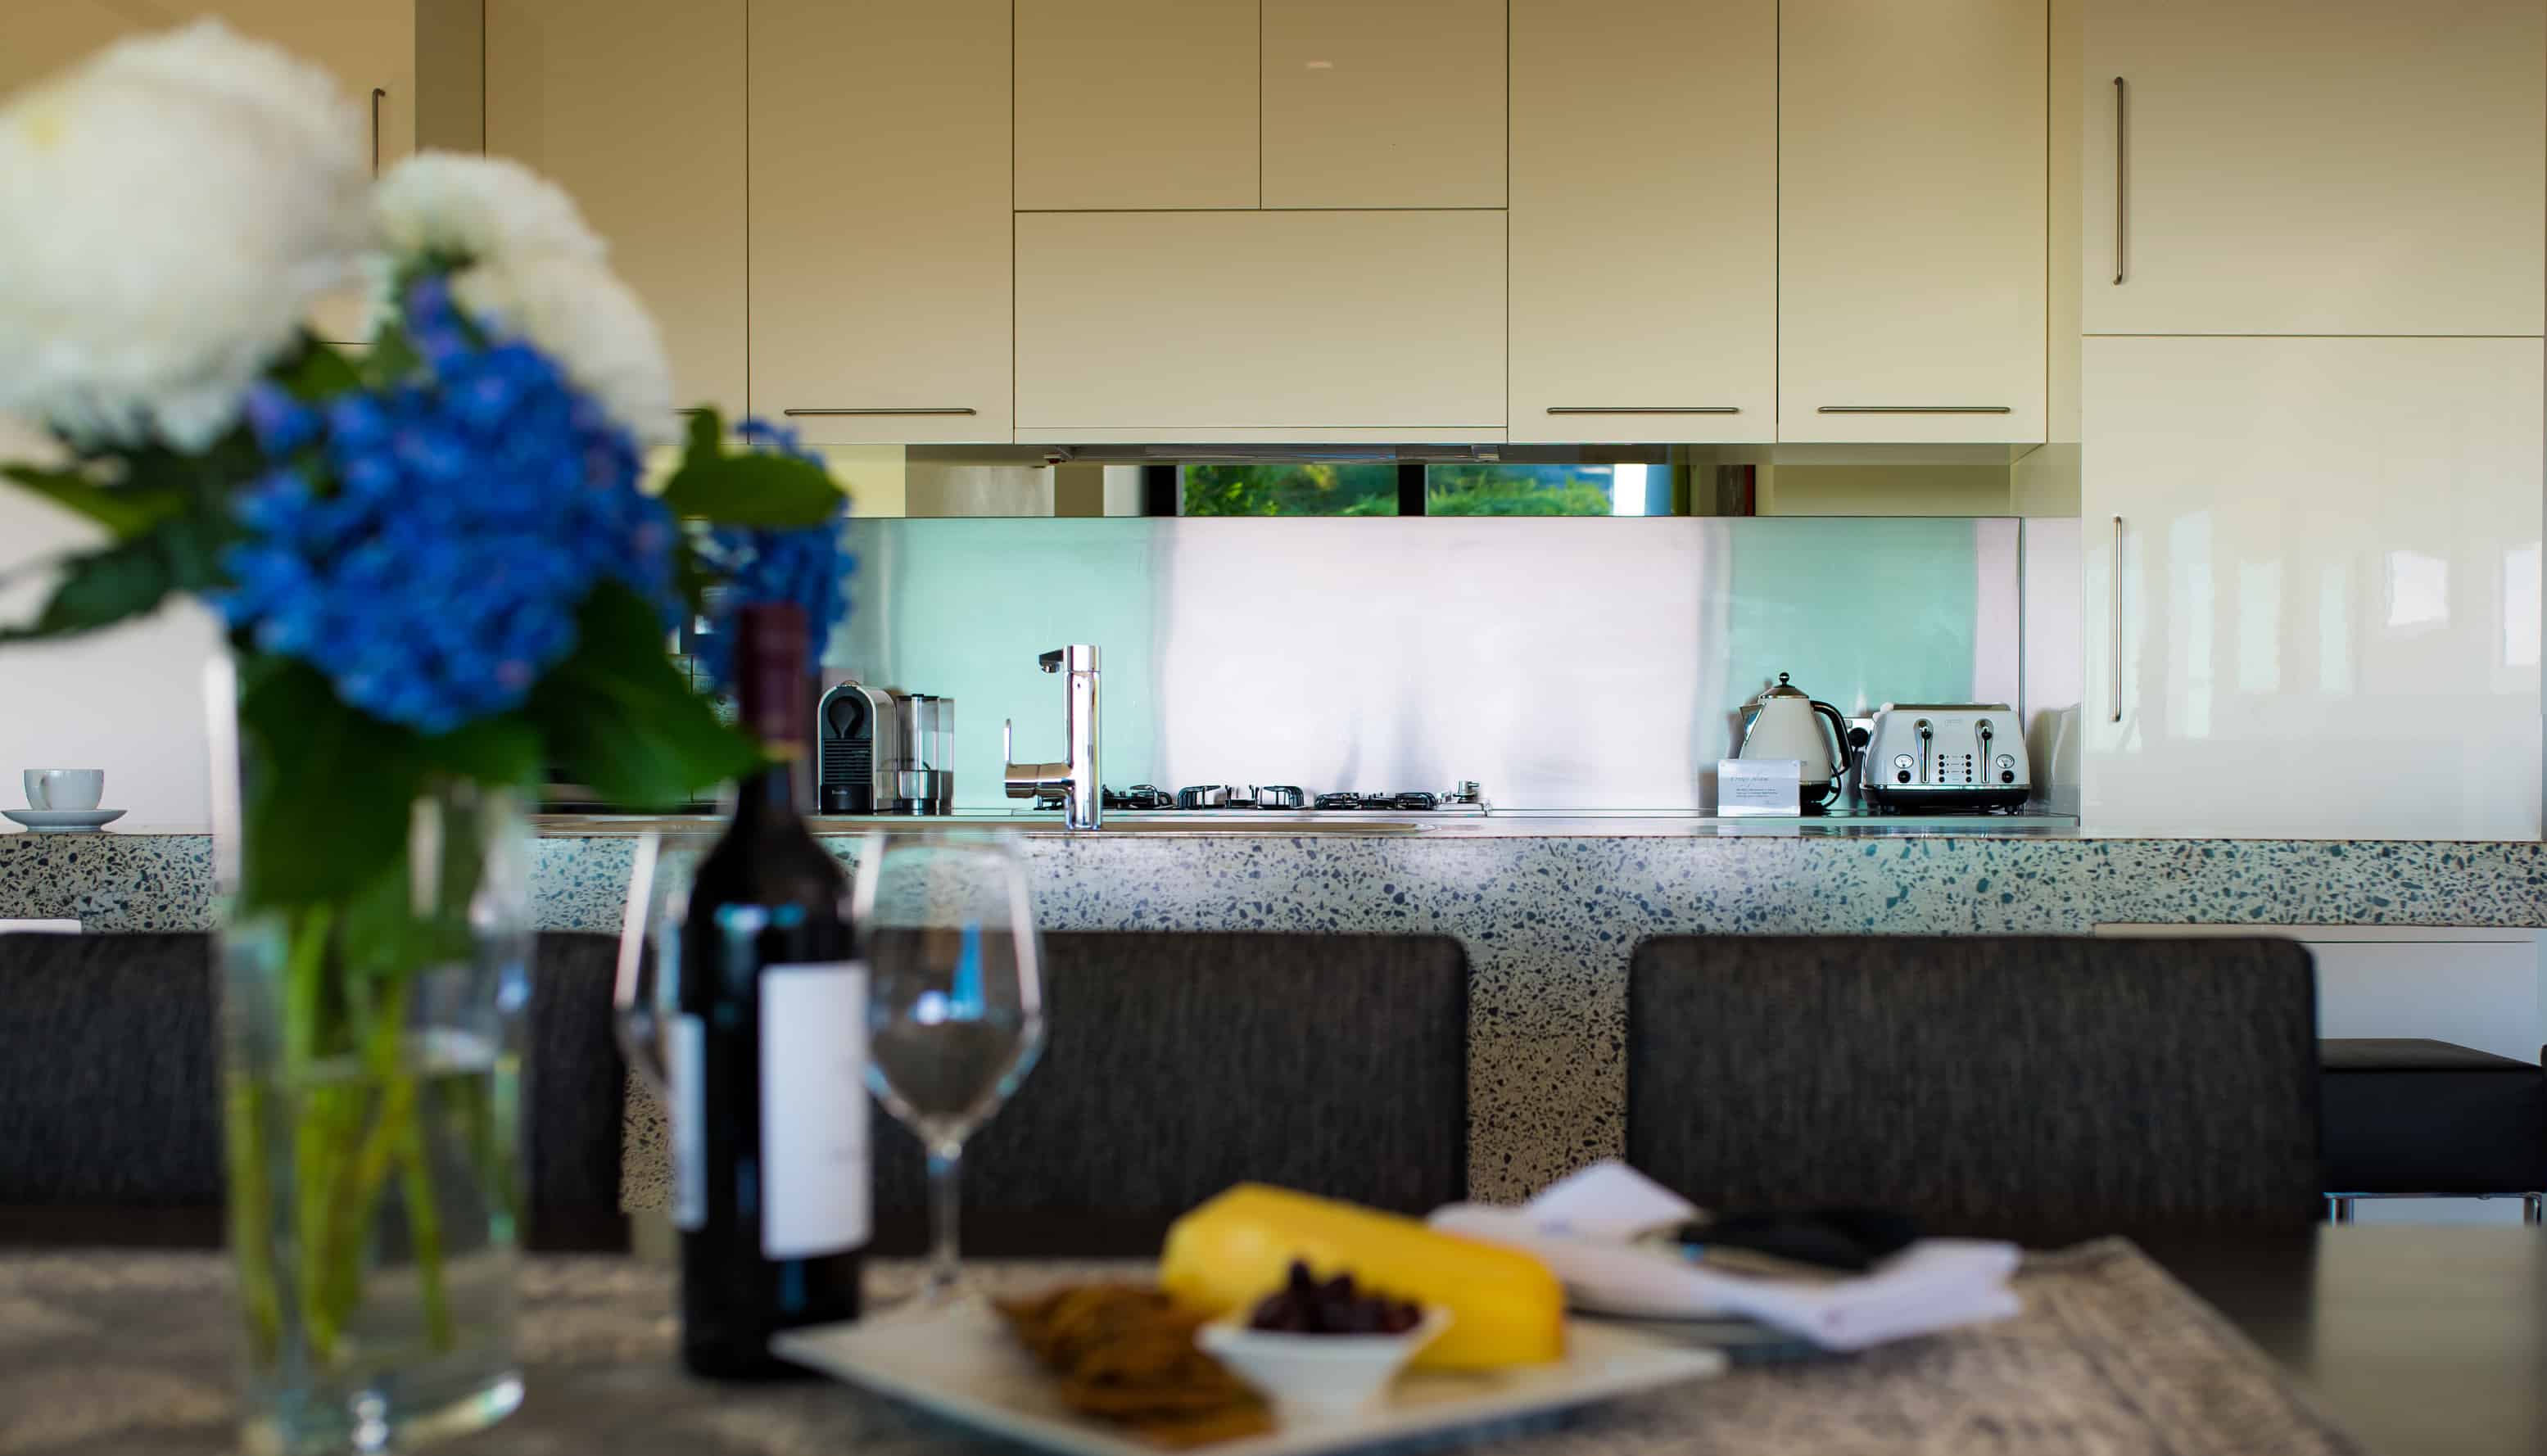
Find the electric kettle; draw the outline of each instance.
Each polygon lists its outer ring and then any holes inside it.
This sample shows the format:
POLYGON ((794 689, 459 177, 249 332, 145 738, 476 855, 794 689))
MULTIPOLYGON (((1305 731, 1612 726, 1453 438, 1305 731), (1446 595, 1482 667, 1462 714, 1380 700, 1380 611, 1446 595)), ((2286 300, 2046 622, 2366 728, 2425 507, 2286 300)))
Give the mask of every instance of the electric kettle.
POLYGON ((1777 685, 1766 689, 1743 709, 1742 739, 1736 757, 1750 759, 1795 759, 1800 762, 1800 797, 1805 811, 1820 810, 1838 795, 1841 778, 1853 760, 1846 720, 1839 710, 1790 685, 1789 674, 1781 672, 1777 685))

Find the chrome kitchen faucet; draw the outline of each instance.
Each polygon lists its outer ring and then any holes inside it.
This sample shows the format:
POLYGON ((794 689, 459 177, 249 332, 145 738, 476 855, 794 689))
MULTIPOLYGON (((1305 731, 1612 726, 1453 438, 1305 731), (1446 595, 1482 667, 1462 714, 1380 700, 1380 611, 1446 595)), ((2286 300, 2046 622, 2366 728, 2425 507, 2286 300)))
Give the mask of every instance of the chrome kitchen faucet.
POLYGON ((1067 762, 1019 763, 1013 760, 1013 721, 1003 720, 1004 784, 1008 798, 1031 800, 1037 808, 1062 807, 1067 829, 1098 829, 1101 823, 1102 795, 1098 755, 1099 734, 1098 648, 1092 644, 1074 644, 1040 654, 1038 664, 1043 673, 1067 673, 1066 712, 1067 762))

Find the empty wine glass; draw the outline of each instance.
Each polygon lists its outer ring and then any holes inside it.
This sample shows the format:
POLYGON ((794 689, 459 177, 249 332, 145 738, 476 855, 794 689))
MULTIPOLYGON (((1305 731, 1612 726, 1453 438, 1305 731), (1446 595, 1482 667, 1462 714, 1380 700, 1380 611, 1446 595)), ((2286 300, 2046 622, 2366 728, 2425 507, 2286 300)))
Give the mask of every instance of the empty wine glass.
POLYGON ((950 1299, 958 1270, 958 1183, 964 1143, 1004 1102, 1039 1056, 1043 1035, 1039 946, 1021 854, 1012 836, 868 835, 859 854, 852 913, 861 958, 870 974, 869 1084, 887 1109, 919 1138, 927 1158, 931 1242, 922 1305, 950 1299))

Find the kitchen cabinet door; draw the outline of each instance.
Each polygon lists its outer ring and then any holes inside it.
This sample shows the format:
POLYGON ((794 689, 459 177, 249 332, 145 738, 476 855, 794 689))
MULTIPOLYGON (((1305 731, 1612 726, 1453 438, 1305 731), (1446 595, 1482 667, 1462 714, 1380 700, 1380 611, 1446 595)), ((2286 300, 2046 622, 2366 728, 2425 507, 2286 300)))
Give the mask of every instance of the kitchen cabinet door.
POLYGON ((0 102, 22 86, 49 77, 139 28, 102 0, 13 0, 6 20, 5 44, 0 44, 0 102))
POLYGON ((816 443, 1008 442, 1012 401, 1010 6, 1006 0, 751 0, 748 47, 750 403, 757 414, 785 415, 816 443))
POLYGON ((2046 438, 2047 294, 2047 13, 2041 0, 1963 0, 1905 6, 1896 0, 1784 0, 1778 41, 1780 439, 1809 442, 2039 442, 2046 438))
POLYGON ((1510 440, 1765 442, 1777 436, 1777 0, 1512 0, 1510 440), (1689 84, 1688 56, 1709 56, 1704 84, 1689 84))
POLYGON ((1017 220, 1018 435, 1031 440, 1338 439, 1361 430, 1413 431, 1392 438, 1464 439, 1499 437, 1504 405, 1504 216, 1499 211, 1399 211, 1020 214, 1017 220))
POLYGON ((1029 0, 1015 6, 1015 205, 1019 210, 1250 209, 1260 206, 1260 18, 1258 0, 1029 0))
POLYGON ((2091 833, 2180 836, 2536 839, 2540 830, 2542 345, 2538 339, 2089 337, 2083 345, 2084 655, 2081 814, 2091 833))
POLYGON ((732 419, 747 410, 745 0, 485 0, 485 118, 487 153, 517 159, 562 185, 610 248, 610 263, 655 313, 672 364, 675 404, 712 404, 732 419))
POLYGON ((1262 11, 1263 206, 1269 208, 1500 208, 1506 204, 1506 8, 1504 0, 1265 0, 1262 11))
POLYGON ((2084 17, 2083 319, 2087 333, 2536 334, 2546 327, 2547 218, 2547 8, 2526 0, 2089 0, 2084 17))
MULTIPOLYGON (((355 120, 366 156, 376 159, 376 173, 414 151, 415 76, 415 0, 220 0, 172 7, 171 24, 216 15, 243 34, 272 42, 304 59, 328 68, 358 108, 355 120)), ((371 336, 367 288, 356 283, 329 296, 314 308, 310 326, 320 338, 339 343, 362 343, 371 336)))

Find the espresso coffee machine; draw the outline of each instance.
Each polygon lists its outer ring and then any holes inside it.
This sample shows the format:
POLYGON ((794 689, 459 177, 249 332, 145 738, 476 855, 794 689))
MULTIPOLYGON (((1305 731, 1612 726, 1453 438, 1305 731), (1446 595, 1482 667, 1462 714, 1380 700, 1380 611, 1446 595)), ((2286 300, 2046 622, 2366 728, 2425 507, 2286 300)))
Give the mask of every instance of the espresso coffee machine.
POLYGON ((822 696, 816 712, 817 805, 827 814, 943 814, 951 813, 954 699, 851 682, 836 685, 822 696))

